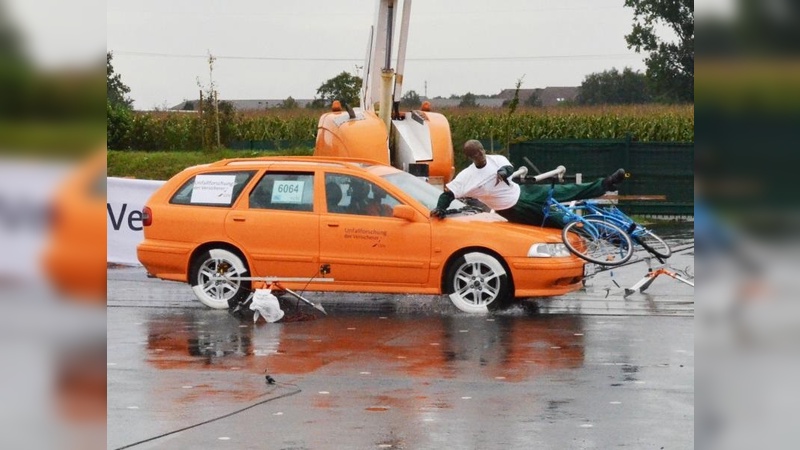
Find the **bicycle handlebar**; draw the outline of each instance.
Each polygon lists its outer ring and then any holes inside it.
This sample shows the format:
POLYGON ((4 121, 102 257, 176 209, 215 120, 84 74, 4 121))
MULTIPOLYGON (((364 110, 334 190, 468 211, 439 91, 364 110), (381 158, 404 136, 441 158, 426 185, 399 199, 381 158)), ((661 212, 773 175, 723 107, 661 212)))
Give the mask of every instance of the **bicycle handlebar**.
MULTIPOLYGON (((534 182, 539 182, 539 181, 553 177, 557 177, 559 182, 562 182, 566 170, 565 166, 561 165, 556 168, 556 169, 537 175, 533 178, 534 182)), ((523 166, 513 172, 509 178, 512 179, 520 177, 523 178, 527 175, 528 171, 527 167, 523 166)))
POLYGON ((563 181, 564 174, 566 173, 566 168, 562 164, 555 169, 541 174, 534 177, 534 179, 536 182, 553 177, 557 177, 560 183, 563 181))
POLYGON ((512 179, 519 177, 524 177, 528 172, 528 171, 527 167, 523 166, 513 172, 509 178, 512 179))

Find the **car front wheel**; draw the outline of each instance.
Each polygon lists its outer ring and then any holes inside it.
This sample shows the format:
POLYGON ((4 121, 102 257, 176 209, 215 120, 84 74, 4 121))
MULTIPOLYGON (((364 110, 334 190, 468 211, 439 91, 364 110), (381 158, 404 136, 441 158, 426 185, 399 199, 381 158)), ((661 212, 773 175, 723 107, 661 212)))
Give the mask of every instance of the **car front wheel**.
POLYGON ((470 252, 459 257, 450 265, 445 282, 445 287, 451 301, 459 309, 468 313, 486 313, 491 309, 502 306, 509 298, 510 290, 508 275, 503 265, 493 256, 480 252, 470 252))
POLYGON ((250 282, 230 278, 247 276, 248 270, 246 263, 236 253, 220 248, 214 248, 198 255, 193 262, 191 273, 191 281, 192 289, 198 299, 204 304, 215 309, 227 309, 246 299, 250 291, 250 282))

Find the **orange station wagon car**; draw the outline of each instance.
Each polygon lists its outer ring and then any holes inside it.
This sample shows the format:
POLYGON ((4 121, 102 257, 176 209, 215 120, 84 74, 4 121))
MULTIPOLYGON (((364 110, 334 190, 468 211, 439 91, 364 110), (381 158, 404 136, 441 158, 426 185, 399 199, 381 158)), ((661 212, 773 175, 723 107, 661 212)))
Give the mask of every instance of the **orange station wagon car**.
MULTIPOLYGON (((151 196, 144 210, 144 241, 137 246, 138 258, 152 277, 189 283, 199 301, 215 309, 226 309, 248 298, 252 281, 238 278, 259 277, 303 278, 310 281, 282 282, 286 288, 318 291, 435 294, 447 294, 456 307, 467 312, 483 312, 514 298, 558 296, 581 288, 585 262, 570 254, 564 245, 559 230, 511 224, 495 213, 462 212, 441 220, 430 216, 429 211, 435 207, 441 190, 404 171, 372 161, 346 158, 294 157, 228 159, 188 168, 173 177, 151 196)), ((466 206, 456 200, 450 208, 466 206)))

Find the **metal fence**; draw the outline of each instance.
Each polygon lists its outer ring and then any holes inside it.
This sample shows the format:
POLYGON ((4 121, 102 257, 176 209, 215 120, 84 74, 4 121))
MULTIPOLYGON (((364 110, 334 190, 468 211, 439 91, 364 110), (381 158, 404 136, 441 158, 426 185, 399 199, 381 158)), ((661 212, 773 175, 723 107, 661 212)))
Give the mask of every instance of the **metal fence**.
POLYGON ((632 176, 620 185, 621 207, 629 214, 649 215, 692 216, 694 212, 693 201, 694 171, 694 143, 656 142, 637 142, 630 139, 620 140, 537 140, 512 144, 509 149, 509 159, 516 168, 526 164, 525 157, 543 172, 563 164, 567 169, 567 178, 574 181, 576 173, 581 173, 584 181, 606 176, 622 166, 632 176), (623 200, 634 196, 665 196, 666 200, 623 200))

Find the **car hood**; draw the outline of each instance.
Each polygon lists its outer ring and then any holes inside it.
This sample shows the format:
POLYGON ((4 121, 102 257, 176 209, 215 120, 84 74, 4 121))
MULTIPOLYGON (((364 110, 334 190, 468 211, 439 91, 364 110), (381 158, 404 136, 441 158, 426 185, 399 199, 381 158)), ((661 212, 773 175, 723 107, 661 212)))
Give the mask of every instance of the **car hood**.
POLYGON ((495 213, 480 213, 476 214, 463 214, 448 216, 442 221, 459 228, 466 228, 470 230, 474 233, 496 233, 500 232, 507 236, 516 235, 534 242, 555 243, 562 243, 561 229, 540 227, 511 223, 501 216, 495 213))

